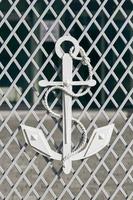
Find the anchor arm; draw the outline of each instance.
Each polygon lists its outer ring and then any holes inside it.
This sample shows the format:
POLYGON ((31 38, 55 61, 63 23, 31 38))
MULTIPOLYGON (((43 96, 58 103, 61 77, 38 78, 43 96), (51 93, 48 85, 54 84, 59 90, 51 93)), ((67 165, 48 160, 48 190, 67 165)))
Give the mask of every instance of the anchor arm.
POLYGON ((90 139, 85 149, 80 152, 79 153, 72 156, 71 159, 72 160, 77 160, 84 159, 93 155, 94 154, 98 153, 101 150, 107 145, 109 144, 113 130, 114 126, 114 124, 112 124, 99 128, 95 129, 92 134, 90 139))
POLYGON ((52 150, 49 145, 41 129, 35 128, 29 126, 23 125, 21 125, 22 130, 26 143, 30 145, 34 150, 43 155, 52 159, 59 160, 63 159, 62 158, 62 155, 52 150))

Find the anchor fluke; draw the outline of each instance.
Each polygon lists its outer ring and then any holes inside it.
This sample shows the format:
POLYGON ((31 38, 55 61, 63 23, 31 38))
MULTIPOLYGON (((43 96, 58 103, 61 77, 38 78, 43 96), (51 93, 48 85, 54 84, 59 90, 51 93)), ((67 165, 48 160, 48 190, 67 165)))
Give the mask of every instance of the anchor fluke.
POLYGON ((58 153, 52 150, 49 145, 41 129, 35 128, 29 126, 23 125, 21 125, 22 130, 26 143, 30 145, 34 150, 43 155, 52 159, 59 160, 61 160, 62 157, 61 154, 58 153))
POLYGON ((111 124, 109 125, 95 129, 92 134, 88 143, 85 149, 77 154, 76 154, 70 158, 73 160, 77 160, 86 158, 92 156, 92 155, 97 153, 107 145, 109 144, 113 130, 114 126, 114 124, 111 124))

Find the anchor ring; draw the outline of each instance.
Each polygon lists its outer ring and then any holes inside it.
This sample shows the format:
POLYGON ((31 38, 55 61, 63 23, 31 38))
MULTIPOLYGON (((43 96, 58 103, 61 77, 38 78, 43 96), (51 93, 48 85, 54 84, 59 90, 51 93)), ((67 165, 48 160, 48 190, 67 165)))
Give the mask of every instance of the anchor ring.
POLYGON ((71 41, 69 42, 73 43, 74 47, 73 55, 76 56, 77 56, 80 50, 80 48, 79 44, 77 40, 71 36, 63 36, 59 39, 58 40, 55 45, 55 51, 59 58, 62 58, 64 54, 63 48, 62 50, 61 45, 64 41, 71 41))

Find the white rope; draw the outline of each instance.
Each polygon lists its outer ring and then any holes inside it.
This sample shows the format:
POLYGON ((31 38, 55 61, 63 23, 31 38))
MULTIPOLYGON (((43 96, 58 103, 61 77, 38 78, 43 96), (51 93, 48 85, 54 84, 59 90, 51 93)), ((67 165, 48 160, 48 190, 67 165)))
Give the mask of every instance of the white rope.
POLYGON ((73 53, 72 53, 74 49, 74 47, 72 47, 69 52, 71 56, 73 59, 80 60, 81 61, 83 65, 87 65, 88 66, 89 76, 90 81, 91 80, 93 75, 93 71, 92 67, 90 63, 90 59, 87 55, 82 47, 80 47, 80 51, 81 57, 75 57, 73 53))

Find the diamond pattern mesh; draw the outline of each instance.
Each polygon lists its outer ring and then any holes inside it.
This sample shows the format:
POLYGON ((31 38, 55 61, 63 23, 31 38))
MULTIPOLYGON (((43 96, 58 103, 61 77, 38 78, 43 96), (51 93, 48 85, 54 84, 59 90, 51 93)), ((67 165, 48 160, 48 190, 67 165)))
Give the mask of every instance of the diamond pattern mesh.
MULTIPOLYGON (((0 104, 1 108, 0 117, 0 124, 1 166, 0 164, 1 185, 0 198, 8 200, 33 200, 42 199, 51 200, 55 199, 62 200, 78 199, 83 200, 93 199, 100 200, 116 199, 118 200, 133 199, 133 117, 132 113, 133 97, 133 72, 132 68, 133 64, 133 39, 132 35, 133 31, 133 4, 132 0, 102 0, 62 0, 58 1, 52 0, 31 0, 0 0, 1 9, 0 13, 1 21, 1 37, 0 35, 1 49, 0 78, 0 104), (38 86, 39 79, 57 80, 61 80, 61 65, 59 60, 54 51, 54 46, 57 39, 64 34, 70 34, 76 38, 83 47, 91 59, 91 62, 94 67, 94 75, 98 85, 83 98, 73 99, 73 113, 86 127, 89 139, 92 129, 111 123, 115 123, 115 127, 110 145, 97 154, 85 160, 73 162, 73 167, 72 171, 69 175, 65 175, 62 170, 62 163, 48 159, 38 154, 26 145, 19 127, 20 123, 24 123, 31 126, 41 128, 48 140, 51 147, 59 152, 62 152, 62 122, 50 117, 43 106, 43 97, 46 90, 41 90, 38 86)), ((73 79, 82 80, 86 78, 86 69, 78 63, 74 63, 73 79)), ((51 106, 54 110, 61 107, 61 94, 55 91, 50 97, 51 106)), ((78 142, 78 130, 73 125, 73 143, 78 142)), ((78 88, 79 91, 84 88, 78 88)))

